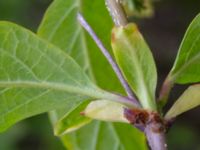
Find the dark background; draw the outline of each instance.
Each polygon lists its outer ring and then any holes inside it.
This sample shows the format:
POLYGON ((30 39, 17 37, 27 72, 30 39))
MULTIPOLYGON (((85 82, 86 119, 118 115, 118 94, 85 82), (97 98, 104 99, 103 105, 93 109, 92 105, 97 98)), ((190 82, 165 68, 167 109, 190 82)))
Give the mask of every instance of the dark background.
MULTIPOLYGON (((158 90, 161 83, 164 79, 172 66, 176 56, 178 48, 185 32, 189 24, 192 20, 200 11, 200 0, 161 0, 155 3, 155 13, 152 18, 144 19, 138 21, 139 27, 150 46, 152 50, 157 63, 159 79, 158 90)), ((0 135, 0 150, 63 150, 62 144, 60 142, 57 138, 53 136, 52 130, 46 114, 26 119, 26 120, 19 123, 4 133, 0 135)), ((24 26, 34 31, 36 31, 44 12, 52 0, 0 0, 0 20, 8 20, 24 26)), ((168 136, 169 150, 200 150, 200 108, 196 108, 184 114, 177 118, 176 122, 169 132, 168 136)), ((176 100, 187 86, 176 85, 173 89, 168 106, 166 106, 166 110, 172 105, 174 100, 176 100)))

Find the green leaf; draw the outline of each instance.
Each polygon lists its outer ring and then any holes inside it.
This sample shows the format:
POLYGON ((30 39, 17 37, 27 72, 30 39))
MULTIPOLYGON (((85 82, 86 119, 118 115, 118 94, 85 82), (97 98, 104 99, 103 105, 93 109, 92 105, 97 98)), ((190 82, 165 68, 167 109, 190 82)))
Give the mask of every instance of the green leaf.
POLYGON ((82 29, 78 22, 77 21, 77 14, 80 4, 80 0, 55 0, 50 6, 47 10, 41 23, 39 27, 38 32, 37 34, 41 37, 47 40, 60 48, 66 52, 77 61, 79 65, 83 67, 84 70, 88 71, 89 67, 89 65, 87 53, 87 49, 82 29))
MULTIPOLYGON (((55 32, 53 37, 50 41, 61 48, 72 56, 84 69, 88 73, 93 75, 92 78, 101 88, 122 93, 124 92, 115 74, 109 64, 96 45, 89 35, 80 30, 80 36, 75 36, 74 32, 70 31, 77 31, 80 27, 76 20, 74 17, 79 9, 83 15, 101 39, 108 50, 112 53, 110 43, 110 32, 112 28, 113 24, 108 12, 106 9, 104 1, 96 0, 93 1, 89 0, 55 0, 52 4, 46 13, 41 25, 38 34, 44 38, 48 39, 55 25, 60 33, 55 32), (70 5, 79 2, 79 6, 75 7, 73 12, 69 13, 69 16, 64 19, 63 14, 68 11, 70 6, 66 5, 66 3, 71 3, 70 5), (49 23, 49 22, 53 22, 52 28, 46 29, 49 23), (69 46, 73 43, 75 45, 71 50, 69 46), (74 38, 73 42, 67 38, 69 35, 70 39, 74 38), (63 45, 63 40, 66 46, 61 46, 63 45), (82 64, 80 59, 84 60, 82 64), (62 7, 62 11, 58 10, 62 7), (59 37, 59 33, 63 34, 59 37), (84 68, 89 68, 89 72, 88 70, 84 68), (46 30, 46 32, 42 31, 46 30)), ((136 140, 138 142, 130 142, 127 140, 120 145, 126 145, 133 148, 142 147, 137 150, 143 149, 146 145, 143 134, 134 130, 137 130, 128 125, 123 125, 119 128, 115 127, 115 124, 109 123, 103 123, 105 126, 101 127, 103 132, 107 132, 105 138, 111 138, 115 141, 119 142, 118 138, 119 139, 124 137, 120 135, 126 135, 126 139, 136 140), (114 135, 110 128, 117 130, 114 135), (127 126, 128 126, 129 131, 126 130, 127 126)), ((86 149, 91 146, 91 141, 102 133, 94 133, 95 128, 101 124, 99 121, 96 121, 91 124, 87 125, 87 127, 83 127, 76 131, 66 135, 62 138, 64 143, 68 149, 79 150, 86 149), (81 135, 82 139, 76 138, 74 135, 77 134, 81 135), (69 140, 72 138, 74 140, 69 140), (63 139, 67 138, 67 140, 63 139)), ((71 109, 66 108, 61 110, 56 110, 51 117, 56 121, 71 109), (53 117, 58 115, 58 117, 53 117)), ((107 146, 110 150, 115 149, 115 145, 110 142, 106 144, 106 141, 99 141, 99 145, 103 146, 107 146)))
MULTIPOLYGON (((102 88, 110 91, 115 91, 123 94, 125 93, 116 75, 105 57, 96 45, 96 44, 90 36, 86 33, 85 34, 85 41, 87 45, 89 58, 90 63, 92 72, 95 80, 97 84, 98 85, 102 88)), ((113 55, 110 43, 111 34, 110 33, 112 29, 113 25, 113 23, 108 11, 105 5, 105 1, 98 0, 94 0, 91 4, 91 0, 82 0, 81 6, 80 10, 83 15, 87 21, 94 30, 98 37, 100 38, 104 45, 111 54, 112 55, 113 55)))
POLYGON ((63 106, 63 104, 79 100, 91 98, 103 99, 109 97, 108 95, 113 96, 113 100, 116 99, 115 95, 105 92, 94 85, 76 62, 69 56, 58 48, 39 38, 29 31, 17 25, 7 22, 0 22, 0 90, 0 113, 1 117, 0 122, 0 131, 3 131, 13 124, 22 119, 63 106))
MULTIPOLYGON (((52 3, 46 12, 38 30, 38 35, 46 39, 52 43, 59 47, 73 57, 91 78, 96 81, 98 85, 105 89, 112 90, 114 86, 116 91, 121 91, 121 85, 116 77, 107 61, 101 53, 96 45, 93 41, 88 35, 84 33, 76 18, 77 13, 81 8, 81 3, 85 4, 84 5, 83 10, 83 14, 91 20, 92 15, 90 15, 91 6, 93 5, 100 6, 105 3, 96 1, 91 4, 91 2, 84 0, 83 1, 77 0, 57 0, 52 3), (105 72, 109 72, 109 76, 103 72, 100 68, 103 68, 105 72), (95 80, 93 74, 95 74, 95 80), (109 82, 111 84, 106 84, 109 82), (100 60, 102 61, 95 61, 100 60), (112 78, 112 80, 109 79, 112 78)), ((106 28, 100 32, 98 30, 97 34, 102 37, 104 42, 109 41, 109 37, 103 36, 108 33, 109 33, 112 26, 111 20, 109 17, 108 12, 104 9, 100 14, 96 14, 97 19, 104 19, 104 16, 108 16, 106 19, 107 24, 107 28, 106 28)), ((62 115, 57 115, 59 118, 70 110, 70 109, 63 109, 62 115)), ((98 21, 98 26, 104 27, 104 23, 98 21)), ((108 42, 105 46, 110 47, 110 43, 108 42)), ((90 24, 96 24, 97 22, 90 22, 90 24)), ((56 114, 56 112, 53 113, 56 114)))
POLYGON ((112 45, 116 60, 120 67, 123 72, 123 73, 127 80, 141 102, 144 108, 152 110, 156 110, 155 97, 155 91, 157 80, 157 76, 156 69, 153 57, 150 50, 139 31, 138 30, 136 25, 134 24, 129 24, 125 27, 115 27, 112 32, 112 45))
POLYGON ((200 80, 200 14, 196 16, 196 17, 192 22, 186 32, 180 47, 179 50, 176 60, 170 73, 168 77, 168 80, 170 80, 176 83, 182 84, 189 83, 199 82, 200 80))
MULTIPOLYGON (((59 136, 70 132, 75 130, 78 129, 86 124, 90 123, 91 119, 87 118, 82 115, 79 114, 84 111, 85 107, 89 104, 90 101, 83 101, 85 102, 80 102, 73 107, 72 106, 69 108, 63 108, 65 109, 69 110, 68 111, 62 118, 55 122, 54 129, 54 134, 59 136)), ((55 111, 51 112, 56 114, 52 114, 53 115, 58 115, 58 111, 57 114, 55 111)), ((55 116, 53 117, 59 118, 59 116, 55 116)))
POLYGON ((68 135, 67 135, 62 139, 67 146, 68 150, 134 150, 132 149, 139 150, 147 150, 146 144, 142 144, 140 143, 145 143, 145 138, 143 134, 139 131, 131 126, 131 125, 120 123, 112 123, 98 122, 94 121, 94 122, 85 126, 79 130, 75 132, 73 132, 68 135))
MULTIPOLYGON (((38 32, 37 34, 41 37, 48 40, 49 41, 60 48, 75 59, 76 61, 90 77, 92 77, 92 73, 90 67, 87 49, 87 46, 85 42, 85 38, 81 27, 77 21, 76 16, 80 6, 81 1, 79 0, 57 0, 52 2, 52 3, 47 10, 39 27, 38 32)), ((62 119, 61 125, 56 124, 57 127, 58 126, 63 126, 62 122, 68 122, 68 118, 67 116, 64 120, 63 115, 68 114, 71 109, 75 109, 74 111, 76 112, 76 108, 78 108, 79 104, 77 103, 71 107, 63 106, 65 108, 50 113, 53 114, 54 118, 53 124, 55 125, 55 124, 58 120, 62 119), (56 120, 55 118, 56 115, 56 120)), ((79 118, 79 124, 80 122, 79 126, 77 121, 76 123, 76 127, 81 127, 85 123, 87 123, 84 117, 80 117, 80 113, 77 113, 77 116, 74 116, 74 119, 79 118)), ((66 130, 71 131, 70 127, 66 124, 66 130)), ((72 123, 73 124, 72 118, 70 119, 72 123)), ((53 130, 58 130, 56 128, 53 130)))
POLYGON ((85 109, 83 113, 84 115, 93 119, 102 120, 102 121, 119 122, 124 122, 128 123, 128 121, 124 116, 124 108, 127 106, 122 105, 122 104, 105 100, 97 100, 95 101, 90 103, 85 109))
POLYGON ((170 119, 175 117, 187 111, 200 105, 200 84, 195 84, 197 85, 190 86, 178 99, 173 105, 167 113, 165 117, 166 119, 170 119))

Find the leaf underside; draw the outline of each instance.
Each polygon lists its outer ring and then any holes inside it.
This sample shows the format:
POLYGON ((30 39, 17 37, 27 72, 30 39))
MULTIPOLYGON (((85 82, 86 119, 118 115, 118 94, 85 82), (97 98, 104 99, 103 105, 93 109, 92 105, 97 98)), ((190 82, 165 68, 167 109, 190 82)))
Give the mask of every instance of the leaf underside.
POLYGON ((7 22, 0 22, 0 90, 0 112, 1 116, 0 127, 0 131, 3 131, 18 121, 28 117, 67 105, 72 105, 71 104, 81 100, 83 101, 90 98, 98 98, 109 97, 105 92, 101 93, 102 91, 98 89, 96 85, 93 84, 78 64, 69 56, 58 48, 41 39, 29 31, 15 24, 7 22))
MULTIPOLYGON (((91 68, 88 60, 87 47, 85 42, 85 38, 82 31, 81 27, 78 23, 76 17, 80 4, 80 0, 57 0, 52 3, 47 10, 39 27, 38 30, 37 34, 41 37, 48 40, 49 41, 55 45, 59 47, 65 52, 74 58, 76 61, 91 78, 92 76, 90 69, 91 68)), ((50 115, 51 121, 53 117, 53 119, 52 123, 54 124, 54 129, 56 132, 58 126, 61 126, 63 131, 64 132, 68 130, 71 131, 70 124, 66 126, 62 126, 68 119, 66 121, 63 117, 71 111, 73 108, 75 113, 77 107, 81 107, 79 103, 75 103, 73 106, 69 107, 66 105, 61 109, 52 111, 50 115), (59 124, 56 122, 59 120, 59 124)), ((84 125, 85 120, 86 119, 82 117, 82 121, 79 122, 79 126, 78 124, 76 124, 78 128, 84 125)), ((77 116, 79 119, 80 115, 79 112, 77 112, 77 116)), ((75 124, 71 120, 72 125, 75 124)), ((59 134, 63 134, 60 131, 59 134)), ((74 99, 78 99, 78 96, 77 98, 74 99)))

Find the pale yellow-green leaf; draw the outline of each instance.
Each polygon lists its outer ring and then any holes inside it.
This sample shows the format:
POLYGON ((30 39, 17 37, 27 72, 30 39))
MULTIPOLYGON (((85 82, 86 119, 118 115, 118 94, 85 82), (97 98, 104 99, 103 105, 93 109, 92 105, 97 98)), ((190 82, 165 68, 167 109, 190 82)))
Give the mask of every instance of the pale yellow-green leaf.
POLYGON ((124 122, 128 123, 128 120, 125 119, 124 114, 124 110, 125 106, 119 103, 114 102, 106 100, 97 100, 95 101, 90 103, 86 108, 83 113, 84 113, 84 115, 93 119, 102 120, 102 121, 119 122, 124 122))
POLYGON ((173 105, 167 113, 165 117, 167 119, 173 118, 187 111, 200 105, 200 84, 198 84, 196 85, 190 86, 178 99, 173 105))

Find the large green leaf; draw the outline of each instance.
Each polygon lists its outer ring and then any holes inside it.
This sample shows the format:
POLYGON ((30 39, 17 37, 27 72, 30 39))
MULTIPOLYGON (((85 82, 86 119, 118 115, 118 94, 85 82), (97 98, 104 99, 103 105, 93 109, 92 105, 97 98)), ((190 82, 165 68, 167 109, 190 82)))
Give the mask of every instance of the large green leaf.
MULTIPOLYGON (((76 16, 79 9, 80 4, 80 0, 57 0, 52 3, 47 10, 39 27, 38 32, 37 34, 41 37, 48 40, 49 41, 55 45, 59 47, 73 57, 76 61, 84 70, 84 71, 92 77, 91 71, 90 69, 89 60, 87 52, 87 47, 85 42, 85 38, 82 31, 81 27, 77 21, 76 16)), ((80 123, 76 122, 76 128, 80 127, 84 125, 84 123, 88 123, 84 117, 80 118, 80 114, 79 109, 77 110, 75 109, 81 107, 80 104, 76 103, 73 106, 69 107, 63 104, 63 108, 54 112, 51 112, 51 114, 54 114, 54 121, 53 121, 55 128, 56 131, 58 126, 62 126, 62 130, 64 131, 68 131, 76 129, 73 126, 69 125, 69 124, 65 126, 65 130, 63 125, 63 124, 67 124, 64 122, 69 122, 68 117, 65 115, 68 114, 73 108, 73 112, 77 114, 77 117, 74 116, 75 120, 78 120, 75 118, 79 118, 79 122, 80 123), (59 120, 60 125, 57 123, 55 123, 59 120), (64 119, 63 116, 64 115, 66 116, 64 119), (55 115, 56 117, 58 119, 55 119, 55 115), (71 130, 70 126, 73 128, 71 130)), ((74 124, 72 120, 74 118, 71 118, 71 123, 74 124)))
POLYGON ((41 39, 29 31, 17 25, 7 22, 0 22, 0 89, 1 87, 0 96, 0 113, 1 117, 0 122, 0 131, 4 130, 16 122, 27 117, 61 107, 66 103, 78 100, 83 100, 89 97, 99 99, 103 99, 109 97, 109 94, 115 100, 117 96, 105 92, 92 83, 85 73, 75 61, 69 56, 58 48, 41 39))
POLYGON ((197 16, 192 22, 187 30, 180 47, 179 50, 175 63, 168 77, 168 80, 170 80, 176 83, 184 84, 187 83, 199 82, 200 80, 200 15, 197 15, 197 16))
POLYGON ((134 128, 130 125, 119 123, 112 123, 98 122, 94 121, 93 123, 89 124, 81 129, 75 132, 73 132, 63 138, 63 140, 69 150, 146 150, 147 148, 145 144, 141 144, 141 143, 145 143, 145 138, 143 134, 141 132, 134 128))
POLYGON ((175 117, 191 109, 200 105, 200 84, 195 85, 191 86, 178 98, 178 99, 173 105, 167 113, 165 117, 166 119, 170 119, 175 117))
MULTIPOLYGON (((83 63, 79 63, 83 68, 87 68, 90 61, 89 69, 91 70, 86 72, 92 72, 95 80, 99 86, 105 89, 122 92, 121 86, 116 76, 107 61, 101 53, 96 45, 93 41, 88 34, 84 33, 80 29, 80 36, 75 36, 74 32, 66 32, 69 31, 77 31, 76 28, 80 28, 74 17, 79 9, 90 24, 94 29, 97 34, 102 40, 106 47, 111 51, 110 44, 110 32, 112 28, 112 22, 110 17, 105 7, 104 1, 95 0, 91 2, 90 0, 67 0, 58 0, 54 1, 46 13, 43 21, 40 26, 38 34, 44 38, 48 39, 55 44, 60 47, 68 53, 68 50, 73 51, 74 55, 70 55, 78 62, 85 62, 83 63), (71 4, 79 2, 80 5, 75 7, 73 13, 70 13, 69 16, 64 19, 62 16, 68 11, 68 7, 65 3, 71 3, 71 4), (50 35, 54 26, 57 26, 58 31, 63 34, 60 36, 56 36, 60 33, 54 33, 53 39, 49 39, 49 35, 50 35), (70 49, 69 45, 72 44, 71 40, 68 40, 68 36, 74 39, 74 45, 77 46, 70 49), (46 29, 49 23, 47 22, 53 22, 52 28, 46 29), (63 43, 58 41, 63 41, 66 43, 64 47, 62 47, 63 43), (60 7, 63 7, 62 11, 59 11, 60 7), (55 15, 54 11, 59 12, 55 15), (83 59, 85 61, 80 61, 79 59, 83 59), (62 17, 63 20, 58 22, 62 17), (47 32, 43 32, 44 29, 47 32)), ((74 150, 83 149, 87 149, 87 150, 91 147, 90 142, 94 140, 95 135, 92 131, 102 123, 96 121, 91 124, 76 131, 69 135, 65 135, 62 139, 67 138, 67 140, 64 140, 64 143, 68 148, 72 146, 74 150), (82 137, 87 136, 89 132, 91 134, 87 138, 83 138, 81 142, 82 144, 76 142, 76 138, 79 142, 78 136, 77 139, 73 134, 82 134, 82 137)), ((120 128, 115 128, 114 124, 108 123, 104 123, 104 127, 102 129, 98 134, 103 134, 100 132, 107 132, 106 137, 111 137, 116 140, 124 137, 120 134, 126 131, 126 127, 128 126, 129 130, 131 134, 126 133, 126 137, 132 140, 139 139, 137 144, 145 146, 145 142, 141 133, 135 132, 134 133, 135 129, 129 126, 130 125, 124 125, 120 128), (117 134, 112 134, 112 131, 108 130, 109 126, 116 129, 117 134)), ((62 109, 66 111, 58 110, 54 112, 52 116, 59 116, 53 119, 56 120, 63 116, 67 111, 67 109, 62 109)), ((133 142, 128 142, 127 140, 128 145, 133 148, 138 146, 133 142)), ((101 146, 108 144, 103 141, 99 141, 101 146)), ((109 143, 108 147, 115 148, 113 144, 109 143)), ((122 145, 127 143, 123 142, 122 145)))
POLYGON ((138 30, 136 25, 134 24, 128 24, 127 26, 123 27, 116 27, 113 29, 112 36, 112 45, 115 56, 116 59, 124 75, 132 88, 141 102, 144 108, 146 108, 152 110, 156 110, 155 97, 155 91, 157 80, 157 76, 155 64, 150 50, 139 31, 138 30))

